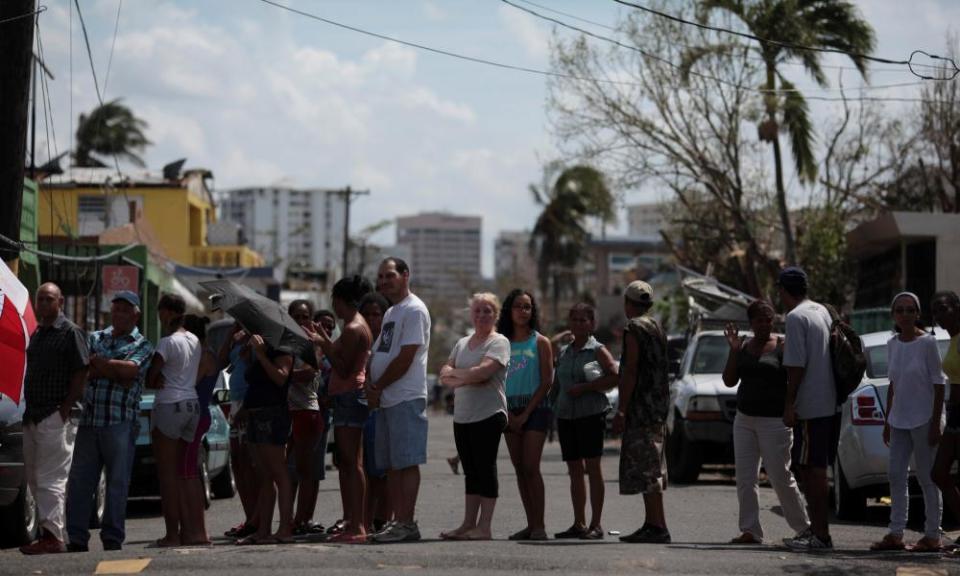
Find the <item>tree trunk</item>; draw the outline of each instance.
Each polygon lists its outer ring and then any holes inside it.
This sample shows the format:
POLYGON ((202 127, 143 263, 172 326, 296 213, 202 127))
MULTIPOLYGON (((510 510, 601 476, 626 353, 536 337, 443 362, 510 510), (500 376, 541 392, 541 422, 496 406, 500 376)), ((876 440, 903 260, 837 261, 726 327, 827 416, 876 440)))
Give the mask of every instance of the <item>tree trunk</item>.
MULTIPOLYGON (((788 265, 796 264, 795 246, 786 195, 783 176, 782 157, 778 130, 771 141, 774 153, 776 189, 777 195, 777 204, 784 237, 784 257, 788 265)), ((767 95, 767 112, 770 120, 776 123, 776 104, 775 95, 767 95)), ((775 89, 775 76, 773 66, 767 64, 767 80, 766 89, 771 90, 775 89)))
MULTIPOLYGON (((29 91, 35 16, 16 17, 30 14, 36 9, 35 0, 3 0, 0 4, 0 20, 15 19, 1 24, 0 45, 0 77, 3 81, 3 88, 0 92, 0 172, 0 233, 12 240, 19 242, 21 221, 23 185, 27 138, 29 91)), ((15 273, 19 251, 8 247, 5 243, 0 243, 0 258, 11 263, 15 273)))

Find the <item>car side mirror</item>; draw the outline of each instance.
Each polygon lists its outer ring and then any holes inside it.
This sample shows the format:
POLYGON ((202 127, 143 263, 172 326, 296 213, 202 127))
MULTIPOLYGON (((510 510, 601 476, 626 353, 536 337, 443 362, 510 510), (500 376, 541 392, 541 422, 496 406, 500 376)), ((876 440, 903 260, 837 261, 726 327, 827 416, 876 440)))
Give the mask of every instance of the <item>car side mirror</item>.
POLYGON ((230 390, 222 388, 214 391, 213 398, 214 403, 218 405, 226 404, 230 402, 229 391, 230 390))

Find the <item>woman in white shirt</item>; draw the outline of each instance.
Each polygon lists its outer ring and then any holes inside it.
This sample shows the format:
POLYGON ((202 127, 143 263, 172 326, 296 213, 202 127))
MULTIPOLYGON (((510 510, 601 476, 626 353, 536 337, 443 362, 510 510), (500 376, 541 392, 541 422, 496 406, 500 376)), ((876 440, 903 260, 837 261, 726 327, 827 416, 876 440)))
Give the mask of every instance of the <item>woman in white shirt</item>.
POLYGON ((147 387, 156 390, 151 416, 151 441, 155 457, 161 496, 161 502, 166 528, 166 535, 155 543, 159 546, 177 546, 181 544, 181 531, 180 496, 182 492, 177 465, 183 461, 187 446, 194 438, 200 419, 200 410, 196 386, 198 370, 203 353, 198 338, 183 327, 186 304, 182 297, 172 294, 163 294, 158 303, 158 315, 166 335, 160 340, 147 375, 147 387))
POLYGON ((944 384, 938 348, 934 336, 924 332, 919 324, 920 304, 916 294, 903 292, 895 297, 891 306, 897 334, 888 341, 888 370, 887 417, 883 431, 883 439, 890 447, 888 471, 891 495, 890 522, 887 535, 870 548, 877 550, 895 550, 904 548, 903 533, 907 523, 909 499, 907 486, 908 468, 912 454, 916 464, 916 478, 922 490, 925 508, 924 536, 911 549, 915 551, 937 551, 941 548, 940 529, 940 493, 932 479, 932 468, 937 445, 940 439, 941 414, 944 400, 944 384))

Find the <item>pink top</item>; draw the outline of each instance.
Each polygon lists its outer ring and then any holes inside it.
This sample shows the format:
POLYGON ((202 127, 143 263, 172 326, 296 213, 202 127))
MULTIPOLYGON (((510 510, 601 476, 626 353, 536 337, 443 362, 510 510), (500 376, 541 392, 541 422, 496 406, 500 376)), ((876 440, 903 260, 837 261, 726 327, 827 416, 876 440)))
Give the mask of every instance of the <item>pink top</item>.
POLYGON ((365 353, 358 355, 356 364, 347 377, 340 377, 336 370, 332 370, 328 390, 328 394, 334 396, 362 389, 366 380, 366 366, 371 354, 368 349, 365 353))

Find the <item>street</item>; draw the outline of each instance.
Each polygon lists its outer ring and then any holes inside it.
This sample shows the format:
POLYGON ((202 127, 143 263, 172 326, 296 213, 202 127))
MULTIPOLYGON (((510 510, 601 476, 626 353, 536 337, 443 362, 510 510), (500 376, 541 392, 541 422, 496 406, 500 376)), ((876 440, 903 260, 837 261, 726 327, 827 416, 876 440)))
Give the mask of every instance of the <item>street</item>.
MULTIPOLYGON (((240 520, 239 499, 215 500, 206 517, 215 546, 207 548, 158 549, 151 544, 163 531, 158 500, 132 500, 128 511, 127 538, 123 551, 104 553, 94 532, 89 553, 26 557, 13 548, 0 552, 0 573, 15 575, 74 575, 101 573, 133 573, 141 568, 144 574, 197 573, 242 576, 318 573, 331 574, 370 572, 484 575, 550 572, 576 574, 800 574, 804 575, 929 574, 960 574, 960 562, 935 555, 903 553, 875 553, 867 550, 870 543, 885 534, 885 507, 871 507, 869 525, 832 525, 835 552, 823 554, 797 554, 780 545, 781 538, 790 535, 770 487, 761 488, 762 519, 768 544, 741 548, 724 543, 737 534, 737 500, 732 476, 712 470, 694 486, 671 486, 666 495, 667 514, 673 538, 671 545, 629 545, 608 534, 603 542, 557 541, 519 543, 506 541, 507 535, 523 527, 523 512, 505 445, 501 445, 500 460, 501 497, 494 518, 494 542, 440 542, 438 532, 458 525, 462 515, 462 476, 452 475, 445 458, 455 453, 450 416, 431 414, 429 462, 423 469, 418 518, 424 542, 398 545, 334 545, 304 542, 291 545, 236 547, 221 534, 240 520), (101 561, 143 560, 139 563, 101 564, 101 561)), ((547 494, 547 529, 550 534, 566 529, 572 523, 567 478, 558 443, 547 443, 542 462, 547 494)), ((603 460, 607 486, 604 529, 630 533, 642 523, 642 499, 618 495, 616 442, 610 442, 603 460)), ((341 513, 335 470, 322 483, 316 519, 329 526, 341 513)), ((917 532, 907 532, 908 542, 920 538, 917 532)))

